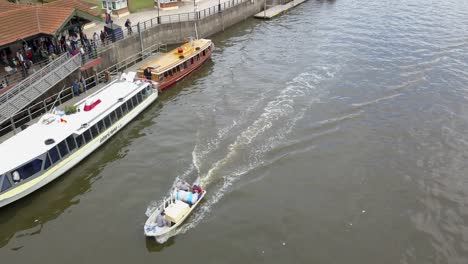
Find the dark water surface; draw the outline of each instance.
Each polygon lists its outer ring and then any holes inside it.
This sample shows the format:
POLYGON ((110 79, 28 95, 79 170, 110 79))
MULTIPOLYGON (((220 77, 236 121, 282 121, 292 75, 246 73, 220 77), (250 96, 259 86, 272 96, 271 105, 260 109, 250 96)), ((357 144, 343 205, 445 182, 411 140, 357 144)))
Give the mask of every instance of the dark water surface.
POLYGON ((419 0, 367 1, 350 0, 322 1, 311 0, 284 15, 269 21, 249 20, 213 37, 217 47, 212 60, 196 73, 161 96, 160 100, 97 152, 66 175, 43 189, 0 211, 0 263, 366 263, 468 263, 468 67, 468 3, 458 0, 436 1, 419 0), (160 245, 142 236, 146 209, 164 196, 177 177, 193 180, 199 174, 208 191, 206 199, 176 235, 160 245))

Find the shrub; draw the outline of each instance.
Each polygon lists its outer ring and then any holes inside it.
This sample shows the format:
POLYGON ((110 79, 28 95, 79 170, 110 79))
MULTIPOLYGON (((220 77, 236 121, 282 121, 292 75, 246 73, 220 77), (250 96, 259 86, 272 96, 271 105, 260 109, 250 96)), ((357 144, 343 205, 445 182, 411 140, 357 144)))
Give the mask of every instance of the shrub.
POLYGON ((67 107, 66 105, 64 110, 66 115, 69 115, 74 113, 77 112, 77 107, 73 105, 68 105, 67 107))

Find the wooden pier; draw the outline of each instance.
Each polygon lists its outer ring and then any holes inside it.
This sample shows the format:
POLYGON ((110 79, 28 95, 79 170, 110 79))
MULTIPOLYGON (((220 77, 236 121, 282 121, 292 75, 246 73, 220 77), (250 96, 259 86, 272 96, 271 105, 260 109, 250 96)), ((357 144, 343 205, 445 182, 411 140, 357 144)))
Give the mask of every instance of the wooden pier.
POLYGON ((256 18, 266 19, 270 19, 283 13, 290 9, 299 5, 305 2, 307 0, 294 0, 285 4, 279 5, 274 6, 270 8, 264 10, 254 16, 256 18))

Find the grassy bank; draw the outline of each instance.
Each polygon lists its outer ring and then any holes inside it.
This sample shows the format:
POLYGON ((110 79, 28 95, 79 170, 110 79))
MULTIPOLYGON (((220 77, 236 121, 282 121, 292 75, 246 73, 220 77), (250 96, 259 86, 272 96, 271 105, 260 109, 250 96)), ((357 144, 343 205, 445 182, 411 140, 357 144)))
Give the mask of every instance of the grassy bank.
POLYGON ((154 0, 128 0, 128 3, 130 12, 135 12, 139 10, 147 9, 155 7, 154 6, 154 0))

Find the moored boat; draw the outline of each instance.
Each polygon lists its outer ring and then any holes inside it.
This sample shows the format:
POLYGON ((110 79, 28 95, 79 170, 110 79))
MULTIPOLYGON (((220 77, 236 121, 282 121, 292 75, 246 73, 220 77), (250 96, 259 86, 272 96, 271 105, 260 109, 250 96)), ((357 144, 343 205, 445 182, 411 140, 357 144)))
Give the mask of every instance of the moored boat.
MULTIPOLYGON (((197 206, 206 194, 206 190, 202 190, 200 194, 178 190, 174 188, 170 195, 163 200, 162 204, 157 207, 149 216, 144 226, 144 232, 147 237, 153 237, 157 239, 166 235, 173 231, 185 221, 185 220, 197 206), (162 226, 158 226, 158 216, 163 217, 167 224, 162 226), (163 212, 164 216, 161 216, 161 212, 163 212)), ((198 180, 194 182, 193 186, 198 185, 198 180)))
POLYGON ((144 80, 139 80, 135 78, 136 73, 122 74, 122 79, 114 81, 72 106, 65 107, 64 111, 58 110, 45 114, 35 123, 0 144, 1 161, 0 166, 0 207, 7 205, 35 191, 60 176, 73 167, 103 144, 158 98, 158 90, 154 83, 144 80))
POLYGON ((187 76, 192 72, 198 68, 211 57, 212 52, 214 49, 214 45, 210 39, 200 39, 192 40, 192 39, 175 49, 145 64, 138 69, 138 77, 143 78, 150 79, 159 83, 159 89, 164 90, 187 76))

